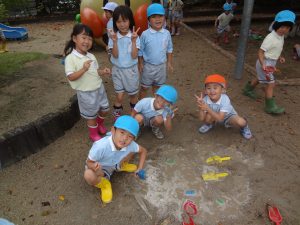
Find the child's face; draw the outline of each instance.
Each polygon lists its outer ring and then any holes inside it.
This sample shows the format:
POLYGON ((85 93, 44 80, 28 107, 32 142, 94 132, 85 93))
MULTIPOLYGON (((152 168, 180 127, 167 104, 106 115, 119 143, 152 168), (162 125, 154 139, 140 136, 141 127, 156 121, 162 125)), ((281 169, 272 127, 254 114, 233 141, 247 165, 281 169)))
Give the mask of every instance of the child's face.
POLYGON ((112 19, 112 11, 108 10, 104 10, 106 18, 109 20, 111 17, 112 19))
POLYGON ((170 103, 160 96, 159 95, 155 95, 155 99, 153 105, 154 103, 154 108, 157 110, 162 109, 166 106, 170 106, 170 103))
POLYGON ((228 10, 226 10, 225 13, 227 15, 231 12, 228 10))
POLYGON ((130 23, 129 19, 125 19, 125 18, 123 19, 121 15, 117 21, 116 20, 116 25, 120 34, 125 35, 128 33, 129 29, 130 23))
POLYGON ((220 99, 223 89, 221 85, 217 83, 207 83, 205 87, 205 91, 206 93, 213 102, 217 102, 220 99))
POLYGON ((116 148, 120 150, 121 149, 128 146, 134 139, 135 138, 132 134, 125 130, 113 127, 112 128, 111 130, 112 134, 112 139, 116 148))
POLYGON ((281 26, 281 27, 277 29, 276 33, 280 36, 282 36, 288 34, 290 30, 290 27, 288 26, 281 26))
POLYGON ((75 48, 79 53, 84 54, 85 54, 91 49, 93 41, 92 37, 91 37, 87 35, 83 32, 82 33, 75 36, 73 36, 73 40, 75 44, 75 48))
POLYGON ((151 28, 157 31, 161 30, 164 24, 165 17, 162 15, 152 15, 151 17, 150 15, 149 21, 151 28))

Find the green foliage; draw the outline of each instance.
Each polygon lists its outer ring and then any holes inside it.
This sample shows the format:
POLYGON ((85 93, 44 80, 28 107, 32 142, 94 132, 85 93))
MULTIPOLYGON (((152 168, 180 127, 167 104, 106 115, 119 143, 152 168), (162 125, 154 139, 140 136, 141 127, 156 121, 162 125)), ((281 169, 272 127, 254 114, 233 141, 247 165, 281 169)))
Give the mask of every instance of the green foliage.
POLYGON ((28 4, 29 0, 0 0, 5 6, 7 10, 11 11, 18 10, 24 8, 28 4))
POLYGON ((25 63, 36 60, 48 58, 48 55, 42 53, 32 52, 18 52, 10 53, 12 52, 8 52, 6 53, 0 54, 0 85, 7 82, 8 81, 14 79, 14 74, 22 69, 25 63))
POLYGON ((0 2, 0 21, 5 21, 8 16, 7 11, 5 6, 2 2, 1 0, 0 2))

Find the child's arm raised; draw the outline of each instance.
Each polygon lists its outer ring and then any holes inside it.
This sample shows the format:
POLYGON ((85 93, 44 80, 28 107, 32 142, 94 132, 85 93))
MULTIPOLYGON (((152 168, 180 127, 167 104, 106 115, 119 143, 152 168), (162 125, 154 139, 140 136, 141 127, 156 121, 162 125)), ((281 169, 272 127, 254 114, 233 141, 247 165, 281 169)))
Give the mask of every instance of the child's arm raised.
POLYGON ((135 28, 133 25, 132 37, 131 35, 132 46, 132 50, 131 55, 132 59, 136 59, 138 56, 137 40, 138 36, 138 31, 140 30, 140 26, 135 32, 135 28))
POLYGON ((99 69, 97 70, 98 74, 102 76, 103 75, 110 75, 111 73, 111 72, 110 68, 106 68, 102 69, 99 69))
POLYGON ((108 31, 110 39, 112 40, 113 44, 112 50, 112 54, 114 58, 118 58, 118 50, 117 39, 118 41, 117 34, 111 29, 108 30, 108 31))
POLYGON ((74 81, 80 78, 84 73, 88 71, 91 65, 92 61, 93 60, 88 60, 83 64, 83 68, 78 71, 75 72, 67 76, 67 77, 70 81, 74 81))

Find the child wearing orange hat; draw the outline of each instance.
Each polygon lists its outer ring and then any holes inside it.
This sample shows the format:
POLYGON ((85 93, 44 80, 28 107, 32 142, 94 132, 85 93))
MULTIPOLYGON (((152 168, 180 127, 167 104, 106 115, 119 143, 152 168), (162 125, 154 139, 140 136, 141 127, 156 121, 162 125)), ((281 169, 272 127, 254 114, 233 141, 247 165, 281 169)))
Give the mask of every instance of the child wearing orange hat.
POLYGON ((251 139, 252 135, 250 130, 246 119, 238 115, 237 113, 231 104, 229 97, 223 93, 226 87, 226 81, 224 77, 218 74, 214 74, 206 77, 205 82, 205 97, 201 92, 200 96, 195 95, 197 102, 199 110, 199 120, 205 123, 199 129, 199 133, 205 133, 212 129, 215 124, 218 123, 224 124, 225 127, 230 127, 234 126, 239 128, 242 135, 245 139, 251 139))

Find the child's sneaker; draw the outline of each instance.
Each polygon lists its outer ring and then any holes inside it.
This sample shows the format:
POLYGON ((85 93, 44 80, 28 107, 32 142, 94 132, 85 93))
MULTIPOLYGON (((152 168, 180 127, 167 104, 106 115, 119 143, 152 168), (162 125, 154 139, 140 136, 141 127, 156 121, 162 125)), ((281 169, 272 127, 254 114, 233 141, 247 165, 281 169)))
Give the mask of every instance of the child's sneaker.
POLYGON ((248 125, 244 126, 246 127, 241 128, 240 133, 241 131, 242 136, 246 139, 251 139, 252 138, 252 134, 248 125))
POLYGON ((200 134, 201 133, 205 133, 209 131, 209 130, 213 128, 213 125, 211 124, 206 124, 202 125, 199 129, 200 134))
POLYGON ((154 127, 153 125, 152 130, 152 132, 157 139, 163 139, 164 137, 163 133, 162 132, 159 127, 154 127))

